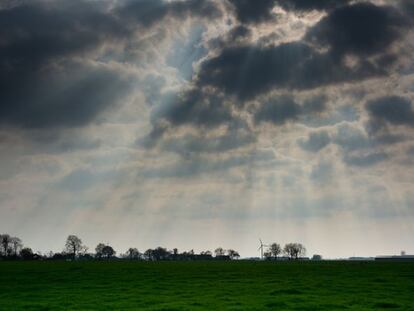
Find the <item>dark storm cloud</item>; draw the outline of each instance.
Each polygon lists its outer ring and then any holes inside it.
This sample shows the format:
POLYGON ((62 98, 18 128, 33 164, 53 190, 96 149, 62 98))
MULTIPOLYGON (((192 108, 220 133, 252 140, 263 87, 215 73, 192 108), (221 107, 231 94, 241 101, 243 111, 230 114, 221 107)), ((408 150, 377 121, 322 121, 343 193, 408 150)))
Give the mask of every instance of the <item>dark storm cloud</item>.
POLYGON ((111 1, 34 1, 18 3, 0 10, 0 124, 34 128, 64 126, 81 126, 90 122, 102 111, 117 102, 129 92, 134 80, 122 72, 102 63, 100 58, 92 54, 104 45, 117 44, 127 41, 134 36, 139 27, 148 27, 166 17, 183 18, 192 15, 211 17, 220 14, 211 2, 190 0, 171 3, 162 1, 142 0, 123 2, 122 9, 110 7, 111 1))
POLYGON ((154 124, 163 120, 168 121, 171 125, 178 126, 184 124, 193 124, 206 127, 213 127, 233 120, 232 114, 229 108, 224 103, 223 97, 219 95, 202 92, 196 88, 190 91, 166 94, 162 99, 161 104, 152 112, 152 120, 154 124))
POLYGON ((362 58, 355 67, 349 66, 342 61, 338 61, 335 55, 330 52, 318 52, 304 42, 293 42, 271 47, 249 46, 235 47, 224 49, 221 54, 202 63, 197 80, 199 87, 207 85, 222 90, 228 95, 237 97, 242 101, 250 100, 273 89, 290 89, 303 90, 316 88, 322 86, 336 84, 343 82, 351 82, 363 80, 375 76, 381 76, 386 74, 386 67, 381 63, 362 58))
POLYGON ((406 25, 402 16, 392 7, 378 6, 368 3, 361 3, 335 9, 308 31, 303 40, 272 46, 263 46, 256 44, 224 48, 219 55, 209 59, 202 63, 197 79, 197 84, 201 87, 205 85, 214 86, 229 95, 234 95, 243 100, 252 99, 258 95, 277 88, 304 89, 310 89, 325 85, 362 80, 375 76, 386 75, 388 67, 395 61, 395 57, 387 52, 387 48, 399 37, 402 27, 406 25), (360 56, 375 54, 380 54, 376 60, 358 57, 356 65, 350 65, 343 61, 342 57, 350 53, 360 56), (320 48, 328 49, 323 52, 320 48))
POLYGON ((297 11, 301 12, 315 10, 329 10, 341 6, 345 5, 352 0, 278 0, 277 3, 280 6, 285 10, 290 11, 297 11))
POLYGON ((272 10, 276 4, 276 0, 262 0, 258 1, 244 0, 228 0, 234 8, 237 19, 242 23, 259 23, 268 21, 273 19, 274 15, 272 14, 272 10))
MULTIPOLYGON (((169 139, 175 127, 190 125, 196 128, 206 129, 240 122, 239 111, 251 106, 246 102, 257 100, 249 111, 252 115, 254 124, 270 123, 277 126, 302 119, 307 115, 323 112, 327 107, 327 99, 323 96, 306 98, 300 103, 288 96, 274 96, 270 100, 268 95, 274 90, 288 91, 297 90, 301 91, 348 82, 358 82, 374 77, 383 77, 388 75, 392 64, 397 61, 397 57, 390 53, 390 47, 399 39, 407 25, 405 18, 395 8, 388 6, 379 6, 369 3, 360 3, 348 5, 346 1, 339 2, 329 1, 288 1, 283 3, 284 9, 302 11, 315 9, 328 11, 327 15, 314 25, 310 27, 301 40, 275 45, 252 41, 251 24, 270 20, 272 16, 273 1, 258 3, 250 1, 231 1, 241 24, 233 28, 227 33, 210 42, 210 47, 217 51, 202 62, 193 77, 191 90, 168 94, 163 98, 153 111, 152 118, 153 130, 146 139, 145 145, 183 154, 187 152, 204 153, 219 152, 230 143, 226 136, 209 139, 203 138, 204 145, 193 134, 169 139), (254 6, 257 10, 249 10, 250 6, 254 6), (352 56, 350 63, 346 56, 352 56)), ((385 144, 392 144, 400 142, 402 138, 386 133, 367 135, 357 129, 348 129, 342 126, 334 136, 324 132, 312 133, 308 138, 298 140, 299 147, 310 152, 318 152, 330 144, 337 144, 344 153, 344 163, 353 166, 369 166, 386 159, 386 154, 373 154, 355 155, 354 152, 385 144)), ((251 142, 233 137, 235 143, 230 145, 229 150, 239 148, 251 142)))
POLYGON ((127 0, 129 1, 124 1, 120 7, 116 9, 116 14, 123 19, 146 26, 146 27, 151 26, 167 16, 175 18, 185 18, 190 15, 205 18, 215 18, 221 16, 221 12, 213 2, 209 0, 192 0, 167 2, 163 0, 127 0))
POLYGON ((24 77, 12 76, 10 81, 6 77, 2 77, 2 84, 8 86, 0 95, 2 102, 0 106, 0 123, 20 126, 30 128, 65 127, 81 126, 93 120, 97 114, 121 98, 130 91, 131 85, 127 78, 117 72, 103 66, 96 66, 85 63, 68 61, 59 63, 64 69, 56 68, 43 68, 39 72, 31 73, 24 77), (28 80, 23 82, 19 79, 24 78, 28 80))
POLYGON ((367 103, 366 108, 370 115, 373 119, 373 122, 386 122, 393 125, 405 125, 413 127, 414 125, 414 111, 411 100, 407 98, 398 96, 387 96, 370 101, 367 103))
POLYGON ((353 5, 341 7, 333 11, 308 31, 306 35, 306 39, 318 45, 330 47, 333 54, 340 57, 348 53, 353 53, 359 55, 370 55, 386 51, 387 48, 400 37, 401 28, 407 25, 403 16, 394 8, 390 6, 379 6, 369 3, 358 3, 353 5))
MULTIPOLYGON (((403 12, 408 16, 414 17, 414 4, 412 0, 402 0, 401 2, 400 0, 399 6, 402 11, 403 12)), ((413 22, 411 19, 411 23, 413 22)))
POLYGON ((125 88, 122 78, 116 73, 107 68, 99 68, 83 62, 70 60, 71 57, 85 53, 92 50, 109 38, 114 38, 125 34, 124 29, 98 5, 79 1, 68 2, 40 2, 36 1, 0 11, 0 35, 2 39, 0 53, 0 123, 29 127, 70 126, 86 124, 100 111, 111 103, 125 88))
POLYGON ((312 49, 306 45, 301 43, 289 43, 274 47, 244 46, 224 49, 221 54, 202 63, 197 83, 202 86, 207 84, 223 90, 230 95, 235 95, 242 99, 250 99, 257 95, 268 91, 275 86, 287 86, 293 79, 294 74, 293 70, 313 55, 312 49))
POLYGON ((283 124, 290 120, 295 120, 300 116, 302 108, 298 103, 296 103, 292 97, 284 96, 270 100, 262 105, 256 113, 255 118, 256 123, 267 122, 279 125, 283 124))
POLYGON ((306 99, 303 105, 303 109, 305 113, 316 113, 325 111, 327 107, 327 102, 328 100, 326 96, 322 95, 318 95, 318 96, 311 97, 306 99))
POLYGON ((325 85, 348 81, 358 80, 383 73, 382 69, 367 61, 362 61, 358 67, 350 68, 342 63, 337 63, 330 53, 319 53, 303 42, 293 42, 271 47, 249 46, 235 47, 224 49, 221 54, 204 62, 201 66, 197 82, 199 86, 210 85, 222 90, 229 95, 234 95, 243 100, 248 100, 274 89, 310 89, 325 85))

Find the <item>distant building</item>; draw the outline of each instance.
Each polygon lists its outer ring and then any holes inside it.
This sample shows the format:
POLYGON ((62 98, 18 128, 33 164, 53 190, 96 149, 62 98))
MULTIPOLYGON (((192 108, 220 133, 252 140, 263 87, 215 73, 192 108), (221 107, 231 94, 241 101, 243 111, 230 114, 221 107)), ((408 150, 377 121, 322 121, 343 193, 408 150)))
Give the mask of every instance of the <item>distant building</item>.
POLYGON ((353 261, 373 261, 376 259, 373 257, 351 257, 349 258, 348 259, 348 260, 353 261))
POLYGON ((414 255, 402 255, 398 256, 377 256, 375 259, 375 261, 387 262, 399 262, 414 261, 414 255))

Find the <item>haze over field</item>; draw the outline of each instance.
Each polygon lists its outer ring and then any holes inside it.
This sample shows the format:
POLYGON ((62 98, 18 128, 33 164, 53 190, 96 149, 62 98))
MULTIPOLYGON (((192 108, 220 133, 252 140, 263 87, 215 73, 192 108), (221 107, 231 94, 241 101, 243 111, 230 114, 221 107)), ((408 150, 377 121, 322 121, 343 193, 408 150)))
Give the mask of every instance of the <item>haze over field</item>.
POLYGON ((267 242, 302 242, 310 255, 318 252, 326 257, 373 256, 383 254, 414 253, 414 31, 414 6, 411 0, 332 1, 274 0, 251 1, 245 0, 8 0, 0 2, 0 231, 19 237, 35 251, 61 251, 68 235, 77 234, 91 249, 100 242, 109 243, 120 252, 134 246, 142 250, 157 246, 199 251, 218 247, 235 248, 243 256, 258 256, 258 237, 267 242))

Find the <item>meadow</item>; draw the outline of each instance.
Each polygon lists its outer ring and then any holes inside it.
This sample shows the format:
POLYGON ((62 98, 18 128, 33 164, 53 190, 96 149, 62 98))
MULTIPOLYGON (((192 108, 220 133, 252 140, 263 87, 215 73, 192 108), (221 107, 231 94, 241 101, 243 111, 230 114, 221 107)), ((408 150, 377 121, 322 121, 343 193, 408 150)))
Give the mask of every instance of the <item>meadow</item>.
POLYGON ((102 262, 45 262, 0 262, 0 310, 162 310, 166 311, 181 310, 384 310, 414 310, 414 263, 342 262, 208 262, 130 262, 124 261, 102 262))

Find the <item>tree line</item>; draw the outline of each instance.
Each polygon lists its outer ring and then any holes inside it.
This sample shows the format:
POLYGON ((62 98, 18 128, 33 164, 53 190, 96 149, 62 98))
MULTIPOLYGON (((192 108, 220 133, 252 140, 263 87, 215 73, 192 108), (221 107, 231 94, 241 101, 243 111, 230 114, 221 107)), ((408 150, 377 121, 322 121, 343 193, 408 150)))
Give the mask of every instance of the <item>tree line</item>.
POLYGON ((141 252, 136 248, 131 247, 124 253, 118 256, 113 247, 104 243, 100 243, 95 247, 94 252, 89 252, 89 248, 85 245, 79 237, 75 235, 68 235, 62 252, 54 253, 50 252, 44 255, 36 253, 29 247, 24 247, 21 238, 13 237, 8 234, 0 234, 0 259, 15 260, 19 259, 28 260, 38 260, 42 259, 63 260, 94 260, 117 259, 142 260, 152 261, 171 260, 232 260, 240 258, 239 253, 232 249, 225 250, 219 246, 214 252, 208 250, 196 254, 194 250, 179 252, 177 248, 171 250, 161 247, 159 247, 141 252))
POLYGON ((279 243, 272 243, 264 253, 263 256, 264 254, 265 259, 270 260, 277 260, 282 254, 290 259, 294 259, 297 260, 302 257, 306 255, 306 249, 302 244, 298 243, 289 243, 285 245, 283 249, 282 248, 279 243))
MULTIPOLYGON (((118 256, 113 247, 104 243, 100 243, 95 247, 94 252, 88 252, 89 248, 85 245, 79 237, 75 235, 68 235, 62 252, 54 253, 50 252, 45 255, 33 252, 31 248, 24 246, 20 238, 10 236, 9 234, 0 234, 0 258, 10 260, 39 260, 43 259, 60 260, 101 260, 116 259, 139 260, 155 261, 176 260, 233 260, 241 258, 239 253, 232 249, 225 249, 218 247, 212 252, 208 250, 197 253, 193 250, 181 252, 176 248, 169 250, 163 247, 159 247, 141 252, 136 248, 131 247, 124 253, 118 256)), ((306 254, 306 249, 302 244, 296 243, 287 243, 283 249, 278 243, 272 243, 264 254, 264 258, 268 260, 277 260, 282 254, 286 255, 288 259, 298 259, 306 254)))

